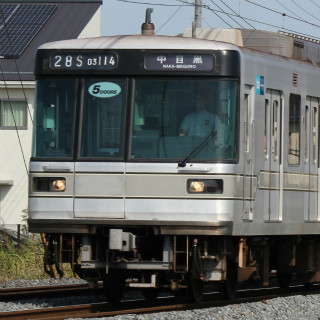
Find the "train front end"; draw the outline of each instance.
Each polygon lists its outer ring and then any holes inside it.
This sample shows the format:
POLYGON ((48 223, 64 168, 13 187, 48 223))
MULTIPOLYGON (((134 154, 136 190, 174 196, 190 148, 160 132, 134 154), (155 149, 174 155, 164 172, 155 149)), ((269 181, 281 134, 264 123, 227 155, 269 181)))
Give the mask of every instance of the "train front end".
POLYGON ((64 263, 70 263, 73 271, 81 277, 94 282, 103 279, 107 297, 113 301, 119 300, 125 287, 141 288, 151 297, 161 288, 176 290, 189 287, 196 300, 201 294, 202 283, 210 281, 226 281, 226 272, 235 264, 232 230, 235 213, 241 211, 244 200, 251 196, 245 194, 246 181, 239 165, 239 92, 240 54, 229 45, 222 48, 210 41, 180 38, 132 36, 69 41, 44 45, 37 51, 36 70, 36 104, 32 158, 30 164, 29 207, 29 231, 43 233, 45 245, 45 268, 51 273, 53 264, 62 277, 64 263))

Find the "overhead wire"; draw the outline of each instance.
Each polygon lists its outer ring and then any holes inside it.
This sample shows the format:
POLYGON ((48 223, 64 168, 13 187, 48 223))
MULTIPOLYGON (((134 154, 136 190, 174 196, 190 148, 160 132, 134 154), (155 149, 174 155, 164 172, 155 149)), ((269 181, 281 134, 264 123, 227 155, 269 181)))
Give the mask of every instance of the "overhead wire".
POLYGON ((202 19, 206 24, 209 28, 213 28, 212 27, 204 17, 202 17, 202 19))
POLYGON ((182 5, 180 5, 177 9, 159 28, 160 29, 157 29, 156 33, 157 33, 171 20, 178 12, 182 7, 182 5))
POLYGON ((302 20, 303 18, 299 16, 295 13, 285 6, 283 5, 284 4, 279 1, 279 0, 275 0, 277 3, 289 12, 298 18, 302 20))
MULTIPOLYGON (((312 37, 308 34, 300 32, 298 32, 295 30, 294 30, 273 24, 261 21, 247 17, 242 16, 237 14, 227 13, 228 15, 235 16, 240 16, 244 19, 255 23, 264 25, 270 27, 286 31, 286 32, 291 33, 299 34, 301 36, 309 38, 318 39, 316 40, 320 39, 319 37, 313 36, 312 37)), ((225 13, 218 10, 214 9, 213 9, 206 5, 202 5, 202 7, 210 11, 214 12, 225 13)), ((187 0, 180 0, 178 1, 183 1, 184 3, 188 3, 187 0)), ((320 27, 319 25, 312 24, 313 26, 320 27)), ((245 1, 252 2, 252 1, 245 0, 245 1)), ((275 11, 278 13, 280 12, 275 11)), ((270 8, 265 8, 268 9, 270 8)))
MULTIPOLYGON (((147 5, 164 6, 165 7, 178 7, 182 5, 179 5, 170 4, 156 3, 144 2, 129 0, 117 0, 115 1, 122 2, 130 3, 134 4, 147 5)), ((189 5, 185 5, 188 6, 194 6, 194 4, 187 4, 189 5)))
POLYGON ((300 32, 298 32, 295 30, 290 29, 272 24, 264 22, 263 22, 249 18, 244 18, 247 19, 250 21, 261 24, 271 27, 286 31, 289 33, 298 34, 305 37, 320 40, 320 37, 313 36, 311 37, 310 35, 300 32))
MULTIPOLYGON (((227 13, 224 13, 232 20, 242 28, 244 28, 243 26, 232 17, 227 15, 227 13)), ((225 11, 212 0, 210 0, 210 2, 220 9, 220 10, 224 12, 225 11)))
POLYGON ((289 0, 292 2, 299 8, 304 12, 312 17, 317 20, 320 21, 320 19, 315 16, 307 11, 293 0, 289 0))
MULTIPOLYGON (((219 15, 220 13, 226 15, 230 18, 235 17, 240 19, 247 23, 251 28, 256 29, 250 22, 256 23, 286 31, 287 32, 299 34, 306 37, 317 39, 320 39, 315 36, 311 36, 307 34, 294 30, 280 26, 247 17, 238 14, 222 0, 219 0, 233 13, 227 12, 220 8, 219 10, 211 8, 211 7, 202 3, 201 7, 210 11, 214 14, 227 25, 231 28, 234 27, 219 15)), ((287 18, 291 19, 319 28, 320 25, 310 22, 302 18, 291 10, 283 5, 282 3, 276 0, 278 4, 285 8, 286 10, 292 14, 292 16, 286 13, 275 10, 259 4, 253 1, 249 0, 243 0, 253 5, 261 7, 261 8, 275 13, 287 18)), ((182 4, 175 4, 155 3, 142 1, 128 0, 116 0, 116 1, 129 3, 141 5, 150 5, 168 7, 180 7, 182 4)), ((194 7, 196 2, 190 2, 187 0, 177 0, 185 6, 194 7)), ((176 12, 165 22, 164 26, 168 23, 177 12, 176 12)), ((234 19, 232 20, 242 27, 242 26, 238 21, 237 23, 234 19)), ((314 1, 310 0, 313 4, 318 5, 314 1)), ((211 0, 210 1, 218 7, 220 7, 211 0)), ((163 28, 163 26, 160 27, 163 28)))
MULTIPOLYGON (((221 17, 214 11, 212 11, 216 16, 231 28, 233 28, 233 26, 231 25, 221 17)), ((206 9, 211 10, 209 8, 206 9)), ((212 0, 211 1, 212 3, 212 0)))
POLYGON ((320 7, 317 3, 312 0, 310 0, 313 4, 319 8, 320 8, 320 7))
MULTIPOLYGON (((236 14, 236 12, 222 0, 220 0, 226 7, 234 13, 236 14)), ((249 23, 239 15, 237 15, 237 16, 251 27, 254 29, 255 29, 254 26, 249 23)))
MULTIPOLYGON (((232 25, 231 25, 217 14, 217 12, 221 13, 225 13, 223 11, 215 10, 213 10, 207 5, 202 4, 201 7, 209 10, 213 13, 221 20, 231 28, 233 28, 232 25)), ((185 0, 177 0, 180 2, 186 4, 192 5, 194 6, 193 2, 192 4, 188 2, 185 0)))
MULTIPOLYGON (((307 21, 303 19, 298 18, 285 14, 287 13, 280 12, 278 11, 267 7, 254 2, 249 0, 243 0, 254 5, 262 8, 267 10, 287 17, 295 20, 298 21, 311 25, 316 27, 320 27, 320 25, 315 24, 307 21)), ((248 19, 247 17, 246 19, 248 19)))
POLYGON ((210 8, 206 8, 211 11, 213 12, 211 13, 213 13, 221 20, 231 28, 233 28, 232 25, 231 25, 221 17, 219 16, 215 10, 211 10, 210 8))

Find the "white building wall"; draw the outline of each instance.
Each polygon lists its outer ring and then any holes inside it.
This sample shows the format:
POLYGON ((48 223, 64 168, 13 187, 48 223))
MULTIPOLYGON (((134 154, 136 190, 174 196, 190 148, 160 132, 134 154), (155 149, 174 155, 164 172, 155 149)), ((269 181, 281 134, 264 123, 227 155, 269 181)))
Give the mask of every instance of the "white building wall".
POLYGON ((8 95, 11 100, 25 100, 26 96, 30 114, 27 109, 27 129, 20 130, 0 128, 0 142, 1 146, 0 157, 0 188, 1 192, 0 199, 0 224, 11 225, 22 223, 23 210, 27 209, 28 179, 28 174, 25 164, 28 166, 31 154, 32 128, 33 128, 30 113, 33 118, 34 92, 34 82, 26 82, 22 83, 14 82, 6 82, 0 81, 0 100, 8 100, 8 95))

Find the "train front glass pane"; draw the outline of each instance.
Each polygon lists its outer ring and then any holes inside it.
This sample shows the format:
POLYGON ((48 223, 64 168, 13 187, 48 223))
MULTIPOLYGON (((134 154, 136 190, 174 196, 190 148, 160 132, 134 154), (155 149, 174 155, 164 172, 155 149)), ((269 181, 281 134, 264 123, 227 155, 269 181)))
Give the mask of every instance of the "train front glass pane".
POLYGON ((81 141, 80 156, 85 158, 94 157, 101 157, 114 158, 121 157, 123 153, 123 145, 124 117, 126 90, 126 83, 124 80, 120 81, 110 81, 86 80, 84 84, 84 91, 82 124, 81 141))
POLYGON ((71 158, 73 152, 74 130, 75 100, 76 80, 71 80, 43 80, 37 81, 36 90, 36 109, 33 142, 33 150, 32 155, 33 157, 56 158, 71 158))
POLYGON ((236 146, 235 142, 236 126, 237 85, 236 81, 195 80, 182 79, 170 80, 156 80, 140 79, 135 81, 133 122, 132 131, 132 144, 130 155, 130 159, 181 159, 194 149, 191 160, 234 160, 236 156, 236 146))

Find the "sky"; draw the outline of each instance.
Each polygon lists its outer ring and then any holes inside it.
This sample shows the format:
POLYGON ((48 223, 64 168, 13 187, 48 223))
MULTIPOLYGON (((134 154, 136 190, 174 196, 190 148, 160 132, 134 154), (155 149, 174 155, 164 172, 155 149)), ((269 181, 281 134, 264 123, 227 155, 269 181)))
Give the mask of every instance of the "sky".
MULTIPOLYGON (((274 31, 281 30, 285 32, 298 34, 310 38, 320 40, 320 0, 202 0, 202 28, 244 28, 274 31)), ((137 34, 141 33, 141 25, 145 20, 145 13, 147 8, 153 8, 151 20, 155 25, 155 34, 160 35, 176 35, 183 32, 184 28, 191 28, 194 17, 194 0, 104 0, 101 9, 101 35, 118 35, 137 34)))

